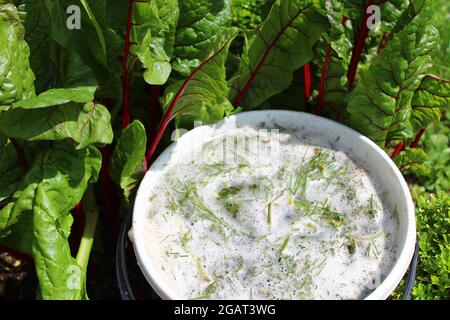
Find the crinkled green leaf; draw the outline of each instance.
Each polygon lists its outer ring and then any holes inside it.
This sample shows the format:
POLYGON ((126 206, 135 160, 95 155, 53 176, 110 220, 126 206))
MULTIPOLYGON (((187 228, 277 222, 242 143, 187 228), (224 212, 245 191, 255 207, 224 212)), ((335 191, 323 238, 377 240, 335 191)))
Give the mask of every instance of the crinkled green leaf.
POLYGON ((380 28, 382 32, 391 32, 396 25, 398 20, 406 9, 407 9, 410 2, 409 0, 378 0, 373 3, 380 6, 381 10, 380 14, 381 16, 381 28, 380 28))
POLYGON ((147 144, 146 132, 145 128, 141 122, 135 119, 128 127, 124 129, 113 152, 111 159, 111 177, 123 190, 125 198, 128 200, 131 193, 137 186, 144 175, 145 171, 145 155, 147 144))
POLYGON ((99 151, 93 147, 77 150, 65 143, 56 143, 52 148, 40 154, 38 158, 21 182, 13 196, 9 205, 0 211, 0 238, 10 235, 11 229, 17 222, 23 225, 31 225, 32 229, 21 229, 25 230, 32 230, 32 236, 28 233, 20 235, 22 246, 25 252, 32 251, 39 282, 39 294, 44 299, 82 299, 83 287, 83 276, 86 271, 81 268, 72 257, 67 239, 70 233, 70 227, 73 220, 70 212, 81 199, 89 183, 97 179, 101 165, 101 156, 99 151), (30 248, 26 249, 27 244, 30 248))
POLYGON ((213 1, 207 0, 179 0, 180 13, 177 27, 174 54, 174 60, 172 66, 175 70, 186 76, 190 73, 208 56, 212 44, 220 40, 222 33, 226 31, 231 24, 231 0, 217 0, 213 1))
POLYGON ((34 75, 29 64, 29 48, 24 39, 24 28, 20 20, 16 7, 11 4, 0 4, 0 97, 0 110, 17 101, 34 96, 34 75))
POLYGON ((224 117, 224 115, 233 110, 232 106, 227 98, 228 88, 226 77, 225 63, 228 55, 228 50, 231 42, 236 35, 235 30, 231 30, 221 34, 221 40, 213 43, 208 51, 210 55, 183 81, 177 81, 166 89, 165 93, 163 106, 164 112, 169 112, 170 119, 177 117, 178 125, 192 125, 193 121, 201 121, 204 123, 213 123, 218 121, 224 117))
POLYGON ((25 31, 25 38, 30 48, 30 65, 36 77, 35 84, 36 92, 39 93, 56 84, 58 79, 58 72, 55 65, 51 61, 53 50, 55 50, 56 43, 52 43, 49 34, 49 27, 50 19, 48 11, 44 3, 44 0, 24 0, 17 6, 23 20, 25 31))
POLYGON ((349 125, 367 136, 381 146, 392 140, 402 140, 410 138, 415 135, 411 123, 411 102, 414 94, 430 66, 430 54, 436 45, 437 33, 436 29, 428 24, 429 14, 422 9, 411 22, 398 33, 393 35, 387 47, 375 58, 367 72, 363 73, 359 82, 351 95, 348 108, 350 114, 349 125))
POLYGON ((45 0, 21 0, 18 9, 25 26, 25 38, 30 48, 30 64, 36 76, 35 85, 37 94, 50 88, 59 87, 66 87, 64 88, 92 85, 99 85, 95 75, 89 66, 84 63, 81 58, 76 52, 67 50, 60 46, 51 38, 50 33, 51 19, 46 5, 45 0))
MULTIPOLYGON (((398 21, 408 7, 410 0, 372 0, 370 5, 377 5, 380 9, 380 14, 381 18, 380 31, 385 32, 389 32, 396 27, 398 21)), ((344 6, 345 14, 352 22, 354 26, 353 29, 355 38, 365 14, 364 9, 369 2, 366 0, 343 0, 345 1, 336 0, 332 2, 342 2, 344 6)), ((416 3, 416 7, 418 7, 417 3, 424 0, 412 0, 416 3)))
POLYGON ((9 110, 0 113, 0 132, 8 137, 17 138, 33 141, 36 140, 60 140, 70 138, 78 143, 78 148, 83 148, 90 144, 108 144, 112 142, 113 134, 110 122, 110 115, 108 110, 104 106, 91 102, 95 91, 95 87, 83 87, 85 88, 63 89, 53 89, 43 93, 36 97, 25 100, 13 105, 9 110))
POLYGON ((409 172, 413 173, 417 177, 425 176, 429 175, 431 171, 430 167, 426 163, 428 157, 426 153, 422 149, 418 148, 411 148, 402 152, 394 158, 394 161, 402 172, 409 172))
POLYGON ((322 39, 328 44, 333 42, 333 48, 339 58, 342 59, 345 66, 347 68, 350 60, 353 43, 350 38, 348 34, 349 28, 344 25, 344 20, 348 19, 347 12, 345 9, 345 1, 339 0, 332 0, 321 6, 321 11, 328 19, 330 24, 330 28, 324 32, 322 39))
POLYGON ((31 210, 33 203, 30 199, 34 196, 35 190, 38 184, 50 182, 54 179, 57 183, 62 176, 67 176, 67 180, 76 192, 69 193, 60 199, 62 203, 69 203, 67 211, 71 209, 77 204, 83 193, 88 180, 92 179, 93 182, 97 179, 98 173, 90 170, 85 177, 79 174, 84 172, 84 161, 86 157, 90 161, 98 161, 98 151, 93 147, 77 150, 69 144, 61 142, 56 142, 54 147, 48 149, 39 154, 36 160, 17 186, 15 191, 11 198, 11 203, 0 212, 0 237, 6 234, 10 226, 14 225, 22 214, 31 210), (69 157, 73 157, 72 162, 69 157))
POLYGON ((270 9, 271 6, 275 0, 232 0, 233 4, 232 8, 233 12, 233 25, 241 29, 246 30, 251 30, 256 28, 264 19, 270 9))
POLYGON ((347 116, 346 111, 349 93, 348 91, 346 62, 340 56, 338 52, 340 47, 338 43, 333 42, 329 45, 322 43, 316 50, 316 56, 313 61, 319 66, 317 73, 320 85, 323 80, 323 88, 319 87, 317 101, 317 109, 321 108, 321 114, 332 119, 345 119, 347 116))
POLYGON ((175 30, 179 15, 178 0, 148 0, 135 3, 133 10, 133 18, 134 26, 132 30, 131 40, 137 44, 131 47, 131 52, 135 54, 142 63, 145 69, 144 74, 144 78, 147 83, 154 85, 163 85, 167 80, 171 72, 171 60, 173 56, 175 37, 175 30))
POLYGON ((312 59, 313 55, 312 48, 322 33, 329 25, 327 18, 317 11, 318 2, 313 0, 309 1, 295 0, 282 0, 274 3, 268 18, 257 30, 250 34, 243 55, 238 73, 231 82, 230 98, 234 106, 240 106, 248 108, 255 108, 272 96, 288 88, 292 81, 294 71, 312 59))
POLYGON ((434 121, 439 121, 441 117, 442 111, 450 106, 450 81, 441 79, 434 76, 425 76, 413 97, 412 104, 412 124, 416 133, 422 128, 425 128, 434 121))
POLYGON ((345 9, 345 1, 337 0, 332 0, 327 2, 321 8, 322 13, 328 18, 330 24, 330 28, 324 32, 320 42, 316 47, 313 62, 316 71, 316 78, 313 78, 313 83, 317 83, 317 91, 312 93, 316 100, 315 110, 319 114, 335 120, 340 120, 346 117, 346 108, 348 101, 347 69, 349 65, 353 44, 349 35, 350 28, 343 22, 347 20, 347 13, 345 9))

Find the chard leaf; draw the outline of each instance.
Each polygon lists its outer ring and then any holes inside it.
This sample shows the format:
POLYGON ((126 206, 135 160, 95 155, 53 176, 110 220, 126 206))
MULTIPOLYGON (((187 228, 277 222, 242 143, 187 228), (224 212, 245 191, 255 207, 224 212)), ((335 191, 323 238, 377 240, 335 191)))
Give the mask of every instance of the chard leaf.
POLYGON ((227 98, 228 88, 226 77, 225 63, 228 55, 228 50, 231 42, 236 35, 235 29, 222 33, 220 41, 214 42, 209 50, 209 54, 205 60, 183 81, 177 81, 166 89, 163 106, 164 111, 167 115, 167 120, 177 117, 178 124, 182 125, 185 124, 189 125, 196 120, 206 123, 213 123, 222 119, 224 115, 234 110, 227 98))
MULTIPOLYGON (((377 5, 380 9, 381 22, 379 30, 383 32, 391 32, 398 24, 398 20, 404 15, 405 11, 408 7, 410 0, 372 0, 370 5, 377 5)), ((358 32, 365 14, 364 10, 367 6, 368 2, 367 0, 344 0, 343 2, 345 15, 352 21, 353 26, 354 36, 356 38, 358 32)), ((411 0, 416 3, 424 0, 415 1, 417 0, 411 0)), ((340 2, 339 0, 332 2, 340 2)))
POLYGON ((11 4, 0 4, 0 96, 0 111, 4 109, 9 105, 17 101, 31 97, 35 94, 33 82, 34 82, 34 75, 29 64, 29 48, 24 39, 24 28, 19 18, 17 10, 15 6, 11 4))
MULTIPOLYGON (((101 97, 115 98, 119 99, 121 95, 121 65, 119 57, 123 49, 123 41, 108 25, 107 0, 77 0, 76 2, 68 0, 36 0, 36 5, 25 7, 28 15, 36 10, 44 16, 40 19, 45 20, 47 13, 51 20, 42 22, 42 28, 47 28, 43 34, 43 40, 32 47, 36 49, 39 45, 49 47, 48 56, 44 56, 47 50, 36 53, 36 63, 32 63, 34 68, 40 59, 48 64, 54 65, 56 84, 52 87, 72 87, 79 84, 79 80, 83 74, 89 76, 89 81, 82 84, 86 85, 94 83, 93 74, 100 85, 97 95, 101 97), (65 10, 71 5, 78 5, 81 9, 81 29, 68 30, 66 23, 69 17, 65 10)), ((42 40, 35 35, 36 41, 42 40)), ((30 35, 35 32, 31 28, 30 35)))
POLYGON ((349 116, 348 124, 368 137, 378 144, 383 147, 390 141, 409 139, 415 134, 411 124, 411 115, 412 111, 411 104, 413 96, 430 66, 430 60, 429 56, 436 44, 437 30, 428 24, 429 13, 424 10, 418 12, 416 17, 398 33, 394 34, 387 47, 374 60, 367 72, 363 73, 360 81, 352 92, 348 107, 349 116))
POLYGON ((25 38, 30 48, 30 65, 36 77, 35 83, 36 93, 44 92, 48 87, 54 87, 58 79, 58 73, 55 64, 50 61, 54 51, 56 50, 56 43, 52 43, 49 34, 49 27, 50 19, 48 11, 44 3, 44 0, 22 0, 18 6, 19 12, 23 18, 23 23, 25 27, 25 38))
POLYGON ((35 85, 37 93, 43 93, 47 88, 61 87, 65 88, 92 85, 99 85, 95 75, 89 67, 84 63, 79 55, 73 51, 67 51, 53 40, 50 35, 50 29, 51 19, 46 5, 44 0, 21 0, 18 9, 24 22, 25 30, 25 38, 30 48, 30 65, 36 76, 35 85))
POLYGON ((78 0, 76 4, 70 0, 44 0, 52 20, 50 25, 51 31, 51 37, 59 44, 63 47, 74 51, 86 60, 98 62, 107 68, 106 51, 106 45, 104 31, 100 26, 98 21, 91 8, 92 5, 98 7, 105 6, 105 0, 97 0, 96 3, 92 0, 78 0), (81 8, 81 28, 68 31, 67 24, 67 20, 68 16, 66 12, 67 8, 75 4, 81 8))
POLYGON ((167 80, 171 72, 171 61, 173 54, 175 38, 175 30, 179 15, 178 0, 149 0, 135 3, 133 10, 133 20, 134 26, 132 30, 131 39, 137 44, 131 47, 131 52, 137 56, 145 68, 144 74, 144 78, 146 82, 152 85, 163 85, 167 80))
POLYGON ((71 255, 67 238, 70 233, 70 229, 73 219, 69 212, 81 199, 89 183, 97 179, 101 164, 101 156, 99 151, 93 147, 77 150, 65 143, 57 143, 50 149, 42 152, 20 184, 12 198, 12 202, 0 212, 0 238, 10 235, 9 241, 15 240, 24 252, 32 252, 39 282, 39 296, 44 299, 79 299, 84 297, 84 277, 86 270, 79 266, 71 255), (14 231, 23 230, 23 234, 10 236, 12 226, 16 227, 14 231))
POLYGON ((90 144, 108 144, 112 142, 113 134, 110 122, 110 115, 108 111, 104 106, 91 102, 95 91, 95 87, 81 87, 72 89, 54 89, 47 91, 36 97, 21 101, 13 105, 7 110, 0 113, 0 133, 11 138, 18 138, 31 141, 40 140, 61 140, 70 138, 78 143, 78 148, 83 148, 90 144))
POLYGON ((146 169, 145 154, 147 144, 146 131, 144 125, 139 121, 135 119, 128 127, 124 129, 113 152, 111 159, 111 178, 122 188, 126 200, 128 201, 130 194, 137 186, 144 175, 146 169))
POLYGON ((245 47, 239 70, 231 82, 231 91, 229 96, 235 107, 241 106, 248 108, 255 108, 272 96, 288 88, 292 81, 294 71, 312 59, 313 55, 312 48, 319 38, 323 31, 329 27, 328 20, 317 11, 318 1, 282 0, 274 3, 267 19, 257 30, 249 34, 245 47))
POLYGON ((41 183, 51 185, 54 179, 57 183, 61 176, 65 176, 64 183, 71 183, 71 192, 61 197, 60 203, 68 203, 67 212, 71 210, 80 200, 88 180, 92 179, 93 182, 97 179, 99 169, 94 172, 90 169, 86 172, 86 176, 80 175, 84 169, 84 159, 91 161, 95 161, 95 168, 98 168, 96 163, 99 159, 98 150, 93 147, 77 150, 74 147, 62 142, 56 142, 54 146, 40 153, 30 169, 18 184, 14 193, 10 199, 11 201, 7 206, 0 211, 0 238, 8 234, 8 229, 18 221, 19 217, 25 214, 30 214, 33 206, 33 200, 37 186, 41 183), (73 157, 72 161, 69 157, 73 157), (50 173, 54 173, 53 177, 50 173))
POLYGON ((441 79, 434 76, 428 75, 422 79, 422 82, 414 94, 412 102, 412 116, 411 118, 414 131, 417 132, 422 128, 426 128, 431 123, 440 120, 443 109, 450 106, 450 81, 441 79))
POLYGON ((381 9, 380 16, 381 14, 381 26, 380 30, 383 32, 391 32, 395 27, 398 21, 401 16, 405 11, 407 9, 410 2, 409 0, 378 0, 373 2, 375 5, 379 5, 381 9))
POLYGON ((305 99, 303 99, 304 95, 304 76, 303 69, 301 68, 294 72, 293 79, 291 84, 288 88, 281 92, 273 96, 261 104, 260 108, 267 109, 285 109, 299 111, 305 111, 306 103, 305 99))
POLYGON ((10 110, 18 108, 25 109, 33 109, 44 108, 56 105, 65 104, 70 102, 81 103, 86 103, 94 100, 94 95, 97 88, 95 87, 78 87, 80 88, 64 89, 51 89, 47 91, 42 93, 38 96, 15 103, 10 110))
MULTIPOLYGON (((93 11, 89 2, 92 2, 95 7, 95 3, 91 0, 92 1, 84 0, 80 0, 81 3, 95 31, 96 37, 97 35, 98 44, 101 48, 96 49, 100 52, 94 52, 97 58, 100 62, 104 62, 106 65, 106 45, 105 38, 103 34, 103 31, 99 24, 96 17, 93 12, 93 11)), ((97 0, 96 3, 102 2, 97 0)), ((105 6, 105 4, 102 5, 105 6)))
POLYGON ((98 87, 99 83, 95 75, 91 69, 87 65, 83 63, 80 56, 73 52, 67 52, 67 54, 63 54, 63 58, 66 65, 66 71, 63 79, 59 79, 58 84, 60 84, 59 87, 68 88, 74 88, 86 86, 93 86, 98 87))
POLYGON ((346 110, 349 94, 346 73, 347 75, 347 65, 345 60, 341 58, 339 53, 340 47, 337 42, 333 42, 327 45, 323 43, 317 48, 315 62, 321 68, 318 68, 319 84, 316 110, 318 114, 324 115, 332 119, 342 119, 347 117, 346 110))
POLYGON ((216 122, 221 119, 227 114, 233 112, 233 107, 227 98, 228 88, 226 77, 225 63, 227 59, 229 46, 236 35, 236 29, 229 29, 220 35, 220 41, 214 41, 208 50, 209 54, 205 60, 196 68, 192 72, 184 81, 178 81, 174 83, 166 89, 164 94, 163 109, 164 114, 155 137, 146 154, 147 161, 152 158, 161 139, 170 122, 176 118, 178 127, 192 126, 192 122, 197 120, 206 123, 211 123, 216 122))
POLYGON ((180 14, 176 32, 174 55, 174 60, 172 65, 173 69, 185 76, 189 75, 200 63, 206 59, 213 44, 221 39, 222 33, 226 31, 231 24, 231 0, 217 0, 213 1, 207 0, 179 0, 180 14))
POLYGON ((394 161, 401 171, 405 173, 409 172, 413 173, 417 177, 427 176, 431 173, 431 169, 426 163, 428 157, 424 150, 417 148, 411 148, 402 152, 394 158, 394 161))

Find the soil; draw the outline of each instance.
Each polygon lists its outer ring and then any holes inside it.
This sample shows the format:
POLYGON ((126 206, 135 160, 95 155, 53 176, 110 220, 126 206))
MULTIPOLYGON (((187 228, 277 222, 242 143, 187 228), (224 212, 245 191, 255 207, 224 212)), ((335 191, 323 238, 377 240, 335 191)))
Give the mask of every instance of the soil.
POLYGON ((36 290, 37 280, 34 271, 34 266, 30 265, 30 263, 15 257, 9 253, 3 250, 0 250, 0 300, 7 300, 24 299, 28 300, 35 299, 36 295, 36 290))

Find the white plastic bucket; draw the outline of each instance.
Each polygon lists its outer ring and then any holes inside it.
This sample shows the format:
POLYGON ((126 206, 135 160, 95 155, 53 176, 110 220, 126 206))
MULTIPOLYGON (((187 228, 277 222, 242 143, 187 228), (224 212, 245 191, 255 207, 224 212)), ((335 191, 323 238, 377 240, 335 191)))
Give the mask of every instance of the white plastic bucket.
POLYGON ((145 245, 145 236, 144 227, 150 207, 150 202, 148 198, 157 182, 163 174, 163 170, 170 159, 179 157, 216 136, 236 127, 251 126, 259 128, 263 122, 267 128, 278 126, 289 129, 299 129, 307 134, 313 134, 321 136, 324 140, 333 141, 337 149, 345 151, 350 157, 356 159, 369 171, 378 178, 389 192, 389 201, 396 204, 399 221, 399 228, 397 236, 397 259, 391 271, 380 284, 366 299, 386 299, 400 282, 407 270, 414 252, 416 235, 414 207, 408 187, 401 173, 387 154, 371 140, 357 132, 339 123, 310 114, 298 112, 277 110, 267 110, 238 113, 216 124, 198 127, 188 132, 165 150, 152 165, 149 169, 140 185, 135 199, 130 237, 133 242, 138 263, 147 280, 161 298, 176 300, 181 299, 165 281, 157 266, 152 260, 145 245))

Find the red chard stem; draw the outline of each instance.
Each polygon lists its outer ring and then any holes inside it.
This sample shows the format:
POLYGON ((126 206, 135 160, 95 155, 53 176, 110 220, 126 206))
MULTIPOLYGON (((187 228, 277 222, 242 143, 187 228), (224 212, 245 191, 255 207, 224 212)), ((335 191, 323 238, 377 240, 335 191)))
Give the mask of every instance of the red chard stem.
POLYGON ((123 86, 122 107, 122 128, 126 128, 131 121, 129 99, 130 101, 130 85, 128 69, 128 61, 130 50, 132 44, 130 41, 132 25, 133 25, 133 0, 129 0, 127 23, 126 30, 124 51, 122 65, 122 82, 123 86))
POLYGON ((417 134, 413 142, 410 144, 410 148, 415 148, 417 147, 419 143, 421 138, 423 135, 425 131, 424 127, 423 129, 422 127, 417 134))
POLYGON ((364 18, 360 27, 357 37, 355 45, 353 51, 347 75, 349 87, 350 92, 353 89, 355 77, 359 63, 361 58, 365 43, 369 30, 367 23, 368 19, 370 15, 368 14, 367 9, 371 4, 372 0, 368 0, 367 4, 364 8, 364 18))
POLYGON ((403 143, 399 143, 391 155, 391 157, 392 159, 396 157, 399 153, 405 149, 405 145, 403 143))
POLYGON ((308 63, 306 64, 305 64, 303 68, 304 76, 304 87, 305 101, 309 101, 308 100, 311 95, 311 75, 310 64, 308 63))

